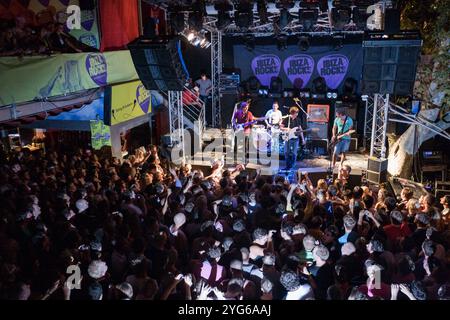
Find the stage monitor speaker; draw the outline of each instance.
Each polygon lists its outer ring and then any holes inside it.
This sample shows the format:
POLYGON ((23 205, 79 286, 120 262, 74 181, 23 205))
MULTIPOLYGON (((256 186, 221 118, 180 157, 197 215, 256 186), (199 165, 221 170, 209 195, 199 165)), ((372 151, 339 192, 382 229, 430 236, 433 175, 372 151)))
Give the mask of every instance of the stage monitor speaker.
POLYGON ((154 39, 139 38, 128 45, 138 76, 147 90, 176 91, 183 91, 186 80, 186 76, 183 67, 182 57, 179 53, 178 47, 179 43, 179 38, 159 37, 154 39))
POLYGON ((385 13, 384 30, 386 34, 394 34, 399 32, 400 30, 400 11, 399 9, 387 8, 385 11, 385 13))
POLYGON ((378 184, 382 183, 387 182, 387 172, 388 160, 382 160, 374 158, 369 158, 368 161, 367 176, 367 180, 370 182, 378 184))
POLYGON ((363 66, 362 89, 362 94, 391 94, 403 96, 412 94, 416 75, 417 63, 419 57, 422 44, 422 40, 419 39, 415 40, 372 40, 363 42, 363 66))

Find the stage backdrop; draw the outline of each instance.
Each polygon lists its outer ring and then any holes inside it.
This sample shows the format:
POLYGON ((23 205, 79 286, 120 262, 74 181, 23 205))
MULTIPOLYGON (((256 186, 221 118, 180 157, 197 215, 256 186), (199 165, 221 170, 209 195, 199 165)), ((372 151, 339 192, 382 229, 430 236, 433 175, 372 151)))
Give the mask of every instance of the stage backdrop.
POLYGON ((328 88, 332 90, 340 90, 346 78, 351 77, 359 82, 362 69, 363 58, 361 44, 358 45, 346 45, 338 51, 330 50, 330 46, 322 46, 312 47, 307 51, 300 51, 298 46, 289 46, 286 50, 282 51, 278 50, 276 46, 258 46, 252 51, 247 50, 244 45, 234 45, 234 60, 235 68, 241 69, 241 74, 242 80, 246 80, 251 76, 256 76, 263 86, 270 86, 271 77, 280 77, 283 81, 283 88, 312 88, 312 84, 314 79, 320 76, 325 78, 328 88))

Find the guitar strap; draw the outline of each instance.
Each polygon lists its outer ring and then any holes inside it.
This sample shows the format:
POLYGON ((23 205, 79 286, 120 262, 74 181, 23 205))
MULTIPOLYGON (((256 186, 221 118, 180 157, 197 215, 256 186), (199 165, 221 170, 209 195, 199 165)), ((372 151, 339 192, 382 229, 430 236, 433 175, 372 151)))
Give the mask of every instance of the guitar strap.
POLYGON ((342 131, 338 134, 340 135, 344 133, 344 131, 343 133, 348 117, 347 115, 344 121, 343 125, 340 131, 342 131))

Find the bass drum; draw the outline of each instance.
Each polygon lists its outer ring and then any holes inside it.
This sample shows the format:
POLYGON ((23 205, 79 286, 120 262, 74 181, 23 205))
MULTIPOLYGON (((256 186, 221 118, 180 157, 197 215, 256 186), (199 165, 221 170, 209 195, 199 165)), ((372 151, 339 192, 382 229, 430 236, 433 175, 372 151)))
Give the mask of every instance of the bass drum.
POLYGON ((256 150, 260 152, 268 152, 269 150, 270 143, 272 138, 270 134, 264 129, 262 130, 253 130, 252 135, 253 145, 256 150))

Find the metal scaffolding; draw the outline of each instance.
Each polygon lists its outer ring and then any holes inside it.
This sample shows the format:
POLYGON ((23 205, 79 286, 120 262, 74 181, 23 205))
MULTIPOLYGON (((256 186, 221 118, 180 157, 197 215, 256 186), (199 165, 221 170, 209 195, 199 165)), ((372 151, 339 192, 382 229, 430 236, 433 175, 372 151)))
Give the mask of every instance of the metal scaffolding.
POLYGON ((181 143, 181 149, 183 159, 185 155, 184 144, 184 130, 183 110, 182 95, 182 91, 168 91, 168 103, 169 113, 170 135, 170 139, 171 147, 179 147, 181 143))
POLYGON ((383 95, 379 94, 375 94, 373 104, 372 129, 371 128, 370 155, 371 157, 383 160, 386 159, 386 136, 388 119, 389 107, 389 94, 383 95))
POLYGON ((221 112, 220 91, 220 76, 222 72, 222 34, 220 30, 211 29, 211 61, 212 93, 212 104, 211 108, 212 112, 212 124, 214 128, 221 128, 222 126, 221 112))
POLYGON ((368 150, 370 144, 372 132, 373 119, 374 113, 374 101, 373 97, 365 95, 362 98, 365 103, 365 118, 364 129, 363 146, 365 150, 368 150))

